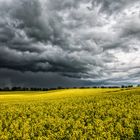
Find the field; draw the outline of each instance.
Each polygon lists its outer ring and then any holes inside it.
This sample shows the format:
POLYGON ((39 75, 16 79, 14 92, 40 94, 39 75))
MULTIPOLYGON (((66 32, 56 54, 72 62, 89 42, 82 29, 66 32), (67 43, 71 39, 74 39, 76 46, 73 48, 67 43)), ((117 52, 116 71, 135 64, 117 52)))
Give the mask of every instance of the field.
POLYGON ((77 89, 59 90, 53 91, 31 92, 0 92, 0 140, 26 140, 30 139, 35 140, 96 140, 140 140, 140 88, 121 89, 77 89))

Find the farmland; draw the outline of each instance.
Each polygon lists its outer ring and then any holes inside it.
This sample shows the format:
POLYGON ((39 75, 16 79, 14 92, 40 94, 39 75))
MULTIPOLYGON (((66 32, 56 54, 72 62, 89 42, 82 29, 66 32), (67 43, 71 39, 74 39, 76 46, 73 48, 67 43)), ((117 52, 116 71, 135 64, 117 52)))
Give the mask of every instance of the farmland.
POLYGON ((140 88, 135 88, 123 89, 119 88, 109 89, 99 89, 69 89, 49 91, 38 91, 34 92, 30 91, 10 92, 0 92, 0 140, 16 139, 17 140, 27 140, 29 139, 38 140, 89 140, 93 139, 98 140, 105 140, 103 139, 112 140, 140 140, 140 88))

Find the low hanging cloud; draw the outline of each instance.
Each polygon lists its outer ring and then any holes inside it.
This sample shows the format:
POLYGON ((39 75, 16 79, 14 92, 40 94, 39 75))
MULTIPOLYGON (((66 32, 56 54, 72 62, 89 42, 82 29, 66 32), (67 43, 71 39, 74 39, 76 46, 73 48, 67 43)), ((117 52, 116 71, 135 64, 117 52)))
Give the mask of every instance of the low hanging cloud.
MULTIPOLYGON (((37 85, 32 82, 35 76, 41 77, 45 76, 47 80, 42 82, 48 84, 48 77, 53 79, 53 86, 59 85, 58 80, 61 79, 66 79, 60 84, 65 86, 66 80, 70 86, 70 81, 76 81, 78 85, 89 84, 89 80, 92 83, 105 84, 126 84, 130 83, 135 84, 139 83, 140 63, 139 65, 140 59, 139 55, 140 53, 140 4, 139 0, 119 0, 117 1, 109 0, 34 0, 0 0, 0 75, 8 72, 8 76, 5 75, 5 79, 16 85, 16 82, 12 82, 15 79, 22 79, 21 85, 27 85, 27 80, 21 75, 23 74, 28 77, 30 75, 30 85, 37 85), (14 79, 12 75, 13 71, 19 73, 14 79)), ((4 86, 1 82, 0 85, 4 86)))

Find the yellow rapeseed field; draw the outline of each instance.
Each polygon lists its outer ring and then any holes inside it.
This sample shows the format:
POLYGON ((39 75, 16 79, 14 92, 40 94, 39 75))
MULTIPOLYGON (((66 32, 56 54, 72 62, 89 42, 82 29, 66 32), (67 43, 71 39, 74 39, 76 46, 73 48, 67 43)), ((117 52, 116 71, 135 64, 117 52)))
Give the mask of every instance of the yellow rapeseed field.
POLYGON ((0 140, 26 140, 30 139, 35 140, 92 140, 132 140, 140 140, 140 88, 133 88, 123 89, 119 88, 113 89, 94 89, 68 89, 49 91, 34 91, 7 92, 0 92, 0 140))

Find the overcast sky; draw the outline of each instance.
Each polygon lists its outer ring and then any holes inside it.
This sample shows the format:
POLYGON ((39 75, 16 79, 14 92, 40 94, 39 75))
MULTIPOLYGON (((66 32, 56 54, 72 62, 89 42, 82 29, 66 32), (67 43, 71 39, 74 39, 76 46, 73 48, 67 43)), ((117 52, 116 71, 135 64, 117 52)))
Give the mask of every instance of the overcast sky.
POLYGON ((9 86, 47 87, 66 86, 76 86, 99 85, 111 85, 134 84, 140 83, 140 0, 0 0, 0 87, 9 86))

